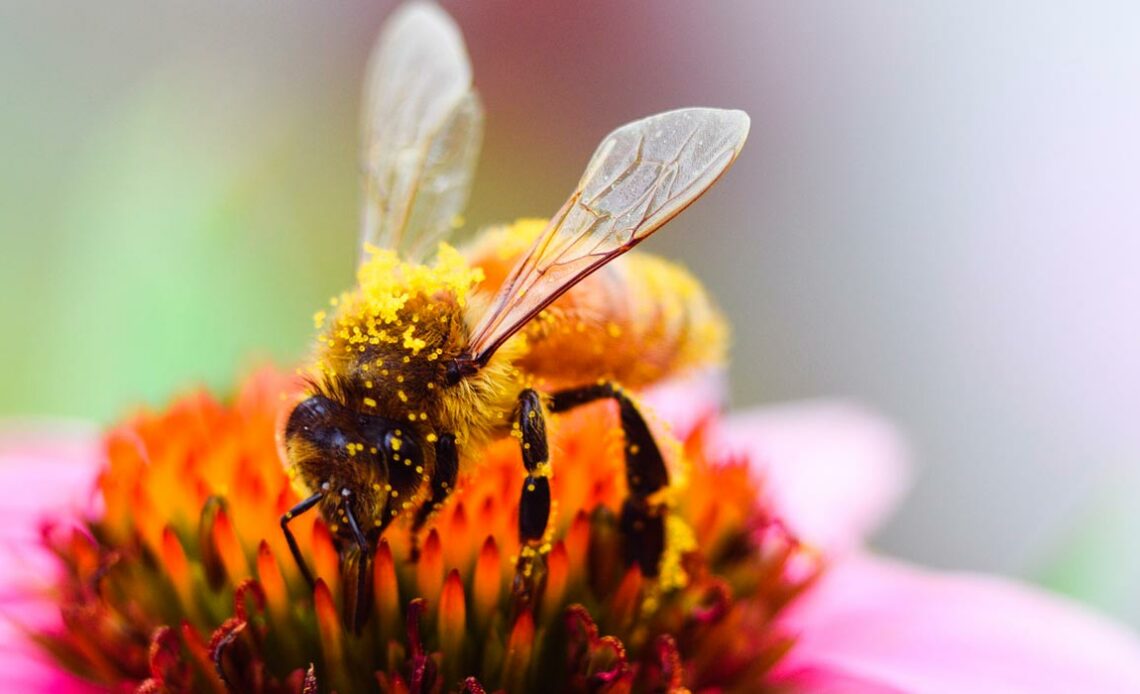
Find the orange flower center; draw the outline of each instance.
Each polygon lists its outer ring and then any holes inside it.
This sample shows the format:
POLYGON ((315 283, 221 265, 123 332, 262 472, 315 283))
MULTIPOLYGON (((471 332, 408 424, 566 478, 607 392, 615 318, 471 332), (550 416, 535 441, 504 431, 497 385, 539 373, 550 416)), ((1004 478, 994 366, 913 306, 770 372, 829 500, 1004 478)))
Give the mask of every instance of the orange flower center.
POLYGON ((57 588, 66 629, 40 638, 65 667, 98 683, 154 691, 375 691, 582 690, 757 688, 791 642, 773 626, 773 616, 810 582, 816 567, 804 550, 766 515, 744 461, 709 460, 700 430, 675 448, 675 481, 669 496, 669 543, 660 579, 649 580, 623 562, 616 517, 625 493, 621 429, 615 412, 603 403, 555 418, 551 424, 554 508, 536 592, 525 602, 512 590, 519 550, 517 543, 518 484, 523 468, 515 440, 491 444, 417 539, 420 555, 413 561, 410 525, 394 523, 365 566, 375 602, 360 634, 346 630, 340 617, 345 597, 342 576, 356 576, 362 558, 339 553, 325 524, 314 513, 294 520, 294 529, 319 581, 311 592, 291 560, 278 521, 297 500, 278 458, 274 430, 291 381, 267 370, 249 380, 229 405, 201 393, 180 399, 162 413, 140 414, 106 434, 107 463, 100 477, 103 511, 78 531, 49 535, 67 572, 57 588))

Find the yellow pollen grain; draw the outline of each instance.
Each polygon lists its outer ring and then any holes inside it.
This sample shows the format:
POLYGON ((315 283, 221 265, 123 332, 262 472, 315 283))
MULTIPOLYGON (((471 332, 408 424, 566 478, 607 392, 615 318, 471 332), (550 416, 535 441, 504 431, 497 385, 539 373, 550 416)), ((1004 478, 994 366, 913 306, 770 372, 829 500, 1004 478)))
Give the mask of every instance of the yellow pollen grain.
POLYGON ((414 332, 414 326, 409 326, 402 335, 403 341, 403 348, 411 350, 414 355, 418 355, 427 345, 426 341, 420 338, 415 337, 414 332))
POLYGON ((434 443, 438 440, 438 436, 433 433, 428 433, 425 438, 428 443, 434 443))
POLYGON ((377 408, 377 401, 370 397, 363 398, 363 403, 368 407, 373 408, 377 408))
POLYGON ((397 395, 401 402, 407 403, 409 399, 406 393, 401 389, 397 391, 397 395))

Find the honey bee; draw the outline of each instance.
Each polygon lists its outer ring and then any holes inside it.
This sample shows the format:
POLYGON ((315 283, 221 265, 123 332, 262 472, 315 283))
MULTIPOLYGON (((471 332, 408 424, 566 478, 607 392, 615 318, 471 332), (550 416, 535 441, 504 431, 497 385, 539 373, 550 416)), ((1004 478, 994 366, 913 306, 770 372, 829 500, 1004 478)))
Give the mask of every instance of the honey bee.
POLYGON ((723 321, 698 283, 677 266, 645 254, 623 255, 698 198, 730 167, 745 141, 750 121, 743 111, 695 108, 666 112, 619 127, 602 141, 566 203, 547 222, 526 222, 487 232, 462 253, 445 243, 466 201, 481 140, 483 114, 461 37, 454 22, 434 4, 419 2, 402 6, 387 23, 374 50, 366 83, 363 117, 363 212, 358 287, 338 297, 328 315, 316 315, 320 331, 308 386, 287 417, 281 437, 285 468, 305 498, 280 519, 287 543, 305 579, 314 583, 288 522, 300 514, 317 508, 328 524, 345 564, 357 565, 357 590, 346 601, 346 616, 361 624, 370 583, 362 569, 391 521, 406 516, 415 532, 455 487, 460 470, 474 465, 482 445, 512 434, 520 441, 519 573, 527 576, 539 562, 550 511, 552 470, 544 417, 605 398, 617 401, 624 435, 628 496, 619 515, 626 558, 647 576, 656 576, 665 544, 663 492, 670 476, 658 446, 627 388, 640 388, 686 368, 718 361, 724 348, 723 321))

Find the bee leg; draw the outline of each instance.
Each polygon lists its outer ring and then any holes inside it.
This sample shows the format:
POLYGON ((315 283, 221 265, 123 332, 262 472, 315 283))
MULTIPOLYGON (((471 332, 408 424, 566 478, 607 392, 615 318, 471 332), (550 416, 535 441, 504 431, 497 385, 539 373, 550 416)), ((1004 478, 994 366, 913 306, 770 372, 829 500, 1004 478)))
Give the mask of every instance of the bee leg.
POLYGON ((315 581, 311 572, 305 563, 296 540, 288 525, 292 519, 312 509, 323 498, 323 493, 318 492, 298 503, 281 517, 280 522, 281 527, 294 560, 310 588, 315 587, 315 581))
POLYGON ((550 412, 562 412, 604 398, 612 398, 618 402, 622 428, 625 436, 625 453, 626 473, 629 495, 623 504, 620 521, 620 527, 624 540, 626 560, 629 564, 637 563, 645 577, 654 577, 658 574, 660 559, 665 549, 665 507, 650 500, 653 495, 669 484, 669 475, 658 446, 636 405, 627 397, 621 387, 611 382, 603 381, 593 385, 553 393, 550 412))
POLYGON ((430 477, 431 497, 417 509, 412 526, 412 561, 418 560, 419 549, 418 544, 418 535, 433 511, 441 505, 455 488, 458 472, 459 460, 454 434, 441 434, 435 443, 435 464, 430 477))
POLYGON ((360 528, 351 507, 348 490, 344 490, 345 501, 343 509, 356 543, 355 553, 351 548, 342 557, 342 570, 345 576, 351 577, 355 576, 355 581, 346 581, 346 587, 344 603, 344 618, 352 633, 359 633, 364 624, 372 606, 371 581, 371 552, 367 540, 360 528))
POLYGON ((541 548, 545 535, 551 507, 551 492, 546 465, 549 459, 547 439, 541 398, 537 392, 527 388, 520 395, 518 413, 518 427, 521 438, 522 457, 527 473, 522 485, 519 513, 519 531, 520 555, 516 575, 515 591, 528 596, 531 587, 537 584, 543 569, 541 548))

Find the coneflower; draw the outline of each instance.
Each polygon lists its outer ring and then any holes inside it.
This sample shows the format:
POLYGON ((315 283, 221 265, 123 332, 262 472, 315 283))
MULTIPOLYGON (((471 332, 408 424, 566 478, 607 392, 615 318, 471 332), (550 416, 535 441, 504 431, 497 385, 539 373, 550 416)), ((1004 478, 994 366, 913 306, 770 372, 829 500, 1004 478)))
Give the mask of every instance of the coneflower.
POLYGON ((419 554, 413 561, 411 528, 405 523, 391 527, 369 559, 374 607, 359 634, 345 627, 342 576, 359 557, 339 556, 327 527, 316 518, 295 521, 319 580, 311 592, 288 554, 277 519, 298 500, 282 468, 273 436, 287 380, 267 371, 249 380, 230 404, 200 393, 177 401, 165 412, 140 415, 106 433, 106 462, 98 482, 103 510, 77 527, 57 529, 46 537, 66 570, 57 587, 64 629, 37 635, 61 665, 91 682, 146 691, 455 691, 605 691, 757 688, 792 642, 772 620, 816 575, 816 560, 769 514, 743 460, 709 460, 698 427, 675 450, 679 484, 672 490, 669 543, 660 578, 649 580, 623 560, 616 515, 624 498, 623 439, 616 412, 603 405, 562 416, 551 427, 558 468, 551 533, 534 596, 524 601, 511 587, 516 575, 519 448, 512 439, 491 447, 416 539, 419 554))
POLYGON ((414 562, 408 525, 391 526, 368 563, 375 601, 359 634, 345 627, 341 572, 357 570, 360 557, 340 557, 320 519, 302 519, 299 536, 319 580, 311 591, 294 565, 279 531, 279 515, 297 500, 280 466, 273 433, 290 380, 267 370, 248 380, 228 404, 202 393, 180 399, 161 412, 141 414, 105 433, 99 453, 81 437, 37 434, 25 425, 0 433, 0 487, 4 492, 0 593, 0 691, 86 692, 627 691, 783 692, 1140 691, 1140 647, 1133 632, 1038 590, 989 577, 937 574, 869 556, 857 541, 893 497, 899 460, 891 427, 846 406, 812 405, 738 417, 721 426, 701 394, 686 386, 653 400, 666 421, 688 416, 672 455, 675 471, 670 545, 660 579, 647 580, 623 561, 613 513, 623 497, 622 439, 614 413, 600 404, 552 421, 557 502, 538 591, 525 603, 515 597, 517 444, 493 445, 423 532, 414 562), (29 531, 56 498, 67 495, 98 469, 96 492, 83 512, 56 513, 39 535, 29 531), (816 539, 815 551, 796 539, 788 528, 816 539))

